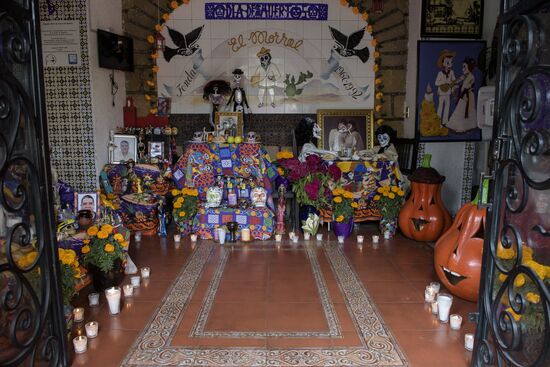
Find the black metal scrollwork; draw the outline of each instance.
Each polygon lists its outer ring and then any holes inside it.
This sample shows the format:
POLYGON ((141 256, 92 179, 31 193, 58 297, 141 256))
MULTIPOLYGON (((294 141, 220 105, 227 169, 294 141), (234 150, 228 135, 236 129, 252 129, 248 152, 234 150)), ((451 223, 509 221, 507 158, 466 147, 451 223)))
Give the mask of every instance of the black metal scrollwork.
POLYGON ((23 8, 16 2, 7 0, 0 3, 0 203, 2 212, 0 250, 0 336, 2 347, 0 365, 17 366, 26 363, 32 365, 44 363, 55 366, 63 366, 67 364, 64 320, 57 273, 59 268, 56 255, 56 246, 51 228, 53 228, 50 196, 43 187, 51 187, 47 181, 48 160, 37 147, 47 146, 47 140, 41 93, 43 87, 35 84, 40 80, 41 70, 38 29, 38 0, 31 2, 31 11, 23 8))
POLYGON ((550 211, 550 66, 547 62, 550 58, 550 44, 545 32, 550 19, 548 2, 535 0, 522 0, 510 8, 511 1, 504 1, 501 30, 502 48, 497 97, 497 135, 510 137, 511 146, 500 160, 495 163, 495 185, 493 191, 493 204, 489 213, 489 238, 485 239, 480 299, 480 312, 472 366, 550 366, 550 276, 547 262, 550 245, 547 219, 550 211))

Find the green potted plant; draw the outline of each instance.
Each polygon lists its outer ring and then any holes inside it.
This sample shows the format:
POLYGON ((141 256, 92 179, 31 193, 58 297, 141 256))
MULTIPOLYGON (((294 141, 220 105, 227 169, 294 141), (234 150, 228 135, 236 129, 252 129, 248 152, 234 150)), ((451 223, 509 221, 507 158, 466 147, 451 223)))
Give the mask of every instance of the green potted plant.
POLYGON ((183 234, 188 234, 191 229, 191 222, 198 210, 198 189, 184 188, 181 190, 174 189, 171 191, 173 198, 173 210, 172 214, 178 228, 178 231, 183 234))
POLYGON ((403 206, 405 193, 401 187, 391 185, 379 187, 377 190, 377 194, 373 198, 377 205, 381 215, 379 229, 386 239, 393 238, 397 228, 397 220, 402 206, 403 206))

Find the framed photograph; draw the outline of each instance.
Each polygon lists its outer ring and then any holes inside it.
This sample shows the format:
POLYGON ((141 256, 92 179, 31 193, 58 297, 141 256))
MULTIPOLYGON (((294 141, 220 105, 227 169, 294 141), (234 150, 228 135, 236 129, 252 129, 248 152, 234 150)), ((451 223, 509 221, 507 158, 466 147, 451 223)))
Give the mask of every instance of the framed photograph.
POLYGON ((135 135, 131 135, 113 134, 112 148, 110 158, 110 163, 124 163, 131 159, 132 160, 137 161, 137 138, 135 135))
POLYGON ((418 41, 418 65, 419 65, 417 82, 416 129, 417 138, 422 142, 437 141, 476 141, 481 140, 481 130, 477 126, 476 109, 477 95, 484 78, 484 74, 478 67, 478 58, 485 46, 485 41, 418 41))
POLYGON ((353 152, 354 148, 358 150, 372 149, 374 139, 373 116, 373 110, 362 109, 358 110, 343 110, 321 109, 317 111, 317 123, 321 129, 321 138, 318 142, 318 148, 337 152, 341 152, 343 148, 348 149, 348 152, 353 152))
POLYGON ((460 38, 467 38, 480 39, 482 34, 482 27, 484 0, 448 0, 444 1, 438 0, 422 0, 421 37, 460 38))
POLYGON ((99 215, 99 198, 97 192, 78 193, 74 192, 74 202, 75 200, 74 207, 76 212, 83 210, 88 210, 92 211, 95 215, 99 215))
POLYGON ((157 115, 160 116, 166 116, 170 114, 171 112, 171 98, 169 97, 159 97, 157 100, 157 115))
POLYGON ((160 160, 164 159, 164 142, 156 141, 149 141, 148 144, 148 150, 150 158, 156 158, 160 160))
POLYGON ((215 118, 216 128, 216 132, 221 135, 242 136, 244 135, 244 131, 243 120, 242 112, 216 112, 215 118))

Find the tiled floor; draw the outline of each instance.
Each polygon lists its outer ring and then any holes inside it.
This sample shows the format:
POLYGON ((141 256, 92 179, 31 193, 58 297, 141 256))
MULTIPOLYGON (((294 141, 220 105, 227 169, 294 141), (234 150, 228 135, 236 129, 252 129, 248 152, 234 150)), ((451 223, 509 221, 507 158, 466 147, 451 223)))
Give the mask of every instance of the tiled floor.
MULTIPOLYGON (((219 265, 221 251, 214 251, 206 266, 171 343, 205 347, 248 347, 265 348, 310 347, 331 348, 360 345, 356 330, 327 259, 321 255, 317 256, 320 273, 316 276, 305 251, 297 251, 285 243, 277 252, 274 241, 256 241, 243 248, 239 244, 228 255, 216 289, 211 289, 212 301, 208 312, 203 311, 219 265), (314 333, 326 333, 329 329, 326 307, 319 296, 323 280, 337 319, 338 338, 316 337, 314 333), (191 331, 198 333, 216 333, 247 332, 248 337, 190 337, 191 331), (287 338, 263 334, 272 332, 294 333, 304 331, 313 333, 311 338, 287 338), (205 321, 201 328, 197 328, 196 320, 201 311, 205 313, 205 321)), ((464 333, 474 331, 475 325, 467 322, 460 331, 452 331, 448 325, 439 323, 424 303, 423 292, 426 284, 437 279, 433 267, 433 253, 429 246, 404 239, 399 236, 395 240, 382 241, 375 249, 368 240, 361 248, 356 244, 354 234, 343 246, 342 250, 366 289, 412 367, 442 366, 449 367, 469 365, 471 354, 463 348, 464 333)), ((86 307, 86 321, 99 320, 100 330, 98 338, 90 340, 88 353, 74 356, 73 366, 119 366, 134 341, 145 326, 193 251, 193 247, 186 238, 177 248, 171 239, 160 239, 155 236, 133 244, 130 253, 137 266, 151 266, 151 279, 135 290, 134 297, 126 300, 119 316, 110 316, 103 295, 99 307, 93 308, 86 307)), ((462 315, 466 321, 468 312, 474 312, 477 305, 455 298, 451 311, 462 315)), ((367 238, 378 230, 373 224, 361 224, 358 231, 367 238)), ((82 324, 75 326, 75 333, 84 333, 82 324)), ((85 304, 85 294, 81 294, 77 303, 85 304)))

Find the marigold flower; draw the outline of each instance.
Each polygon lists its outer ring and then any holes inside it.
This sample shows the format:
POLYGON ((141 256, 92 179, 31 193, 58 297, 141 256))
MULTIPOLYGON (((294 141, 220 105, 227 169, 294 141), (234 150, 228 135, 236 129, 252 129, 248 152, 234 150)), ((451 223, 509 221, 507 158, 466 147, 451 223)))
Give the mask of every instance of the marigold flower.
POLYGON ((101 231, 105 231, 110 234, 111 232, 112 234, 113 228, 110 224, 105 224, 101 227, 101 231))
POLYGON ((73 277, 77 279, 79 279, 81 276, 81 272, 79 268, 75 268, 74 271, 73 277))
POLYGON ((339 215, 336 219, 337 222, 343 222, 344 218, 344 217, 343 215, 339 215))
POLYGON ((395 194, 391 192, 389 194, 388 192, 388 197, 393 200, 395 198, 395 194))
POLYGON ((83 243, 86 245, 90 243, 90 240, 89 239, 85 239, 84 241, 83 239, 83 243))
POLYGON ((174 9, 178 8, 179 5, 177 1, 171 1, 170 6, 173 10, 174 9))
POLYGON ((352 193, 349 191, 344 191, 343 195, 344 197, 344 198, 348 199, 352 199, 353 197, 353 193, 352 193))
POLYGON ((378 43, 378 42, 374 37, 371 41, 371 45, 374 47, 376 47, 378 43))
POLYGON ((358 14, 359 12, 359 11, 358 7, 352 7, 352 10, 353 14, 358 14))
POLYGON ((509 307, 505 310, 510 313, 516 322, 517 322, 521 319, 521 315, 520 315, 516 313, 515 312, 511 307, 509 307))
POLYGON ((162 18, 165 22, 169 20, 170 18, 170 14, 166 13, 165 12, 162 16, 162 18))
POLYGON ((119 242, 119 243, 124 241, 124 236, 122 234, 118 233, 117 233, 114 235, 114 239, 118 242, 119 242))
POLYGON ((155 53, 150 54, 150 58, 155 59, 157 59, 159 57, 158 53, 155 52, 155 53))
POLYGON ((153 35, 148 35, 147 38, 146 37, 148 43, 153 44, 155 41, 155 39, 153 35))
POLYGON ((379 196, 381 195, 375 195, 373 199, 375 201, 379 201, 381 197, 379 196))
POLYGON ((182 211, 179 213, 180 218, 181 217, 182 217, 186 216, 186 212, 182 211))
POLYGON ((129 242, 127 241, 125 241, 120 244, 124 247, 127 247, 129 244, 129 242))
POLYGON ((180 194, 181 193, 180 191, 176 189, 172 189, 171 192, 172 196, 176 196, 180 194))
POLYGON ((372 33, 373 31, 373 27, 372 25, 368 25, 367 27, 367 31, 368 33, 372 33))
POLYGON ((403 197, 405 193, 403 190, 400 190, 397 192, 398 196, 403 197))
POLYGON ((369 17, 369 14, 366 12, 365 11, 362 15, 362 19, 365 21, 367 21, 369 17))
POLYGON ((155 26, 155 30, 158 32, 161 32, 162 30, 162 26, 160 24, 156 24, 155 26))
POLYGON ((184 5, 185 4, 189 4, 190 0, 183 0, 184 5))
POLYGON ((540 295, 537 294, 532 292, 528 292, 526 295, 526 299, 530 302, 536 304, 538 304, 540 301, 540 295))
POLYGON ((507 278, 507 276, 506 275, 501 273, 498 278, 501 282, 505 282, 507 278))
POLYGON ((514 286, 517 287, 522 287, 525 283, 525 276, 523 274, 520 274, 515 278, 514 282, 514 286))
POLYGON ((173 207, 177 209, 181 208, 182 207, 182 203, 178 202, 174 203, 173 207))
POLYGON ((96 225, 89 227, 87 230, 87 234, 90 236, 96 236, 99 230, 99 229, 96 225))
POLYGON ((159 69, 158 65, 154 65, 152 68, 152 70, 154 73, 158 73, 159 69))
POLYGON ((378 193, 383 193, 384 192, 384 188, 382 187, 378 187, 377 190, 378 193))
POLYGON ((104 248, 105 252, 109 253, 113 252, 115 248, 114 247, 112 244, 108 243, 104 246, 104 248))
POLYGON ((97 233, 97 237, 100 239, 104 239, 108 238, 109 234, 108 232, 102 230, 97 233))
POLYGON ((358 208, 358 203, 356 202, 352 202, 351 205, 352 208, 358 208))
POLYGON ((146 83, 148 86, 152 88, 155 87, 155 82, 152 80, 147 80, 146 83))
POLYGON ((380 104, 379 104, 375 106, 375 110, 376 112, 380 112, 382 110, 383 106, 380 104))
POLYGON ((333 201, 336 203, 340 203, 342 202, 342 198, 341 196, 338 196, 334 197, 333 201))
POLYGON ((375 51, 373 54, 374 58, 378 58, 380 57, 380 53, 379 51, 375 51))
POLYGON ((376 78, 375 81, 375 85, 380 85, 382 83, 382 79, 380 78, 376 78))
POLYGON ((381 92, 377 92, 375 96, 375 97, 377 100, 381 100, 382 99, 384 94, 381 92))
POLYGON ((284 170, 280 167, 278 167, 277 169, 277 173, 278 172, 280 176, 284 176, 284 170))
POLYGON ((374 64, 373 66, 373 70, 374 72, 378 72, 379 70, 379 66, 378 64, 374 64))
POLYGON ((81 252, 84 254, 86 254, 90 252, 90 246, 86 245, 81 248, 81 252))
POLYGON ((344 6, 348 5, 348 1, 346 0, 340 0, 340 4, 343 6, 344 6))
POLYGON ((145 100, 150 101, 152 98, 152 96, 148 94, 145 94, 144 96, 145 100))

